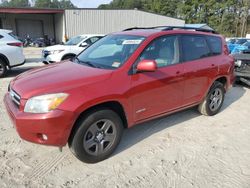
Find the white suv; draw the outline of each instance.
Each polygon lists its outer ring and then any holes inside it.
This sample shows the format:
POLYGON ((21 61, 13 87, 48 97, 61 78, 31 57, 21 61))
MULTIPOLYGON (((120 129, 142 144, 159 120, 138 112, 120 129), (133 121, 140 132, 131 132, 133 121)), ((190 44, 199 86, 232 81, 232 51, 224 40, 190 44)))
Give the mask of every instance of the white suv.
POLYGON ((11 32, 13 31, 0 29, 0 77, 4 77, 6 74, 8 69, 21 65, 25 63, 25 58, 23 54, 23 43, 16 39, 14 35, 13 36, 11 32))
POLYGON ((72 38, 68 40, 65 44, 61 45, 56 45, 45 48, 42 52, 43 63, 47 64, 57 62, 59 62, 63 60, 70 59, 74 57, 84 50, 84 49, 92 44, 104 36, 105 35, 80 35, 78 36, 72 37, 72 38))

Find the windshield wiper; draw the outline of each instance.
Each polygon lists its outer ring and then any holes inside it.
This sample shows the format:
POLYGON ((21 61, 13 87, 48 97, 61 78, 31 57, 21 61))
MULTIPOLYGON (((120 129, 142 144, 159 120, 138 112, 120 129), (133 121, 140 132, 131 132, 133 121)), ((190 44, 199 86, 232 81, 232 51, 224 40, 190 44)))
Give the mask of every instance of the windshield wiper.
POLYGON ((77 62, 81 64, 85 64, 91 67, 97 68, 101 68, 100 67, 94 64, 89 61, 83 61, 78 59, 80 58, 76 57, 75 60, 77 60, 77 62))

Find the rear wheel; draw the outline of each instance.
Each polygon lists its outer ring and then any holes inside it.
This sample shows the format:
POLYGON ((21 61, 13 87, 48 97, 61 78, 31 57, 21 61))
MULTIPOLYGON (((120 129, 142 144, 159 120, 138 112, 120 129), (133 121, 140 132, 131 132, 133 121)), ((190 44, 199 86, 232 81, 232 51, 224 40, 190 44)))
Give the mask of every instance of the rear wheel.
POLYGON ((71 150, 77 158, 84 162, 91 163, 95 163, 103 160, 109 157, 113 152, 117 146, 121 138, 122 133, 123 129, 122 121, 118 114, 111 110, 107 109, 102 109, 97 111, 93 111, 83 118, 78 122, 78 127, 71 136, 69 142, 69 146, 71 150))
POLYGON ((7 71, 7 67, 5 62, 1 59, 0 60, 0 78, 4 77, 6 75, 7 71))
POLYGON ((217 81, 215 81, 206 97, 203 101, 199 106, 198 109, 201 114, 209 116, 212 116, 218 113, 222 106, 224 100, 225 90, 223 84, 217 81))

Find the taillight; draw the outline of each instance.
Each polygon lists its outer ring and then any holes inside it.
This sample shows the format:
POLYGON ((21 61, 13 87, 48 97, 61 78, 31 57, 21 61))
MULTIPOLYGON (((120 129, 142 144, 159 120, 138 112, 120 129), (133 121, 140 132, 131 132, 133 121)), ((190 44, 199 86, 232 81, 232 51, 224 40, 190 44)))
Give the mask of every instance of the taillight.
POLYGON ((11 46, 22 47, 23 45, 23 43, 19 42, 10 42, 12 43, 7 43, 7 45, 11 46))

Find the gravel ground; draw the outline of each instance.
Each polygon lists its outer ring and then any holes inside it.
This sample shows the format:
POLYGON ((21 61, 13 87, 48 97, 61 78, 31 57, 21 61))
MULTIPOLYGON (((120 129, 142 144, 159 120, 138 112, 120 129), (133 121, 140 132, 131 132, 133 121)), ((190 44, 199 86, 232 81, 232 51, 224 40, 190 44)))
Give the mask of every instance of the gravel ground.
POLYGON ((59 152, 58 148, 38 145, 27 142, 20 139, 12 125, 7 115, 3 102, 3 97, 7 89, 9 81, 16 75, 33 67, 42 66, 42 63, 29 63, 21 67, 14 69, 7 78, 0 79, 0 187, 76 187, 115 187, 119 188, 124 187, 181 187, 185 188, 192 187, 219 187, 246 188, 250 187, 250 89, 239 86, 232 88, 226 95, 225 101, 222 110, 218 115, 211 117, 202 116, 195 109, 191 109, 173 114, 173 115, 142 124, 125 131, 121 143, 113 156, 102 162, 95 164, 86 164, 79 161, 72 155, 67 147, 63 148, 63 152, 59 152))

